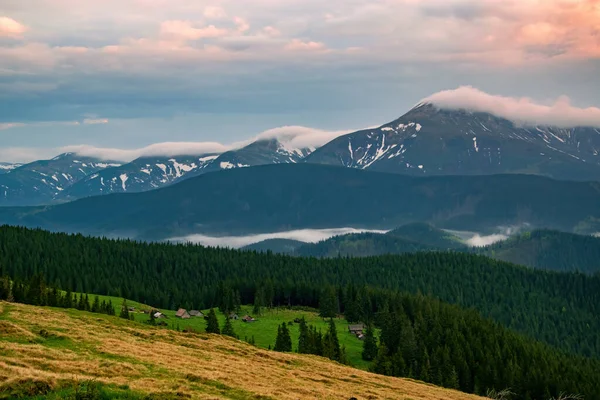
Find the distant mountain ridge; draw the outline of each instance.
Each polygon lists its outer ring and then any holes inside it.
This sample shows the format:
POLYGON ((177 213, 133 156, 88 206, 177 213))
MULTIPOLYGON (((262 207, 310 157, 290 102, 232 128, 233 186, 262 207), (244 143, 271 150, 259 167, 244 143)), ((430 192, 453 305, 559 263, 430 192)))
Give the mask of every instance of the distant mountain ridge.
POLYGON ((351 234, 337 236, 315 243, 308 243, 283 239, 270 239, 247 246, 242 249, 264 252, 268 251, 296 256, 325 258, 338 257, 368 257, 389 254, 415 253, 421 251, 446 251, 450 250, 480 254, 499 260, 538 269, 566 272, 580 272, 588 274, 600 273, 600 238, 589 235, 581 235, 545 229, 536 230, 515 234, 507 239, 485 247, 471 247, 457 237, 427 224, 418 223, 404 225, 385 234, 373 233, 351 234))
POLYGON ((12 168, 5 173, 0 174, 0 205, 33 205, 53 202, 59 194, 74 183, 90 175, 111 167, 119 166, 119 163, 90 157, 82 157, 73 153, 64 153, 50 160, 42 160, 12 168))
POLYGON ((45 176, 34 173, 49 161, 39 161, 21 166, 0 163, 0 206, 51 204, 92 196, 124 192, 142 192, 167 186, 177 182, 210 172, 263 165, 301 163, 332 165, 351 168, 419 176, 460 175, 525 174, 541 175, 563 180, 586 181, 600 181, 600 129, 588 127, 561 128, 549 126, 523 126, 488 113, 442 109, 431 103, 421 103, 399 118, 376 128, 362 130, 340 136, 321 146, 294 146, 288 138, 260 138, 236 149, 219 154, 212 153, 196 155, 143 157, 127 163, 107 162, 97 159, 72 155, 67 156, 72 162, 76 157, 95 167, 81 169, 79 165, 65 163, 50 171, 50 176, 56 175, 59 180, 63 173, 70 176, 63 181, 50 182, 45 176))
POLYGON ((163 188, 147 192, 92 197, 61 205, 25 208, 0 208, 0 223, 102 235, 114 235, 158 240, 181 237, 197 233, 220 235, 243 235, 312 228, 353 227, 357 229, 389 229, 416 221, 431 223, 439 228, 493 233, 498 226, 529 224, 533 227, 544 227, 566 231, 586 230, 598 233, 600 217, 600 184, 588 182, 570 182, 529 175, 456 176, 415 177, 312 164, 301 163, 243 168, 206 174, 163 188))
POLYGON ((600 180, 600 129, 580 127, 565 129, 546 126, 525 127, 491 114, 464 110, 443 110, 430 103, 421 103, 399 119, 374 129, 367 129, 341 136, 321 147, 304 160, 310 163, 331 164, 363 169, 417 175, 477 175, 507 173, 525 173, 550 176, 558 179, 579 180, 600 180))

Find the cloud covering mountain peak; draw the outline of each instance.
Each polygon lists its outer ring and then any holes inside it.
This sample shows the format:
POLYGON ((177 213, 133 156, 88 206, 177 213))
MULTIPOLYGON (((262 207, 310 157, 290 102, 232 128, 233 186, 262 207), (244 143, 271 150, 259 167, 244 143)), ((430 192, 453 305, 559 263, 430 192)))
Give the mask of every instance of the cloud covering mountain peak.
POLYGON ((464 109, 469 111, 490 113, 498 117, 506 119, 522 125, 537 125, 552 126, 561 128, 586 127, 593 127, 600 128, 600 108, 594 107, 582 108, 572 105, 570 99, 566 96, 562 96, 552 102, 546 104, 540 103, 526 97, 509 97, 489 94, 471 86, 462 86, 456 89, 441 91, 423 99, 421 103, 430 103, 441 109, 456 110, 464 109))

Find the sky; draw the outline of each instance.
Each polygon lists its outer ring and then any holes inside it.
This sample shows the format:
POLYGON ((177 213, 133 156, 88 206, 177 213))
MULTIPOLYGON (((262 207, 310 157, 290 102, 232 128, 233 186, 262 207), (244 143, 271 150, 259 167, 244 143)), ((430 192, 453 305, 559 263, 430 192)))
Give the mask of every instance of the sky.
POLYGON ((523 101, 528 102, 527 115, 548 116, 569 112, 561 121, 595 118, 600 101, 600 0, 115 0, 92 1, 70 0, 1 0, 0 5, 0 161, 24 161, 51 156, 60 149, 75 146, 86 149, 97 147, 131 151, 164 142, 206 142, 227 147, 277 127, 292 126, 294 131, 311 128, 311 134, 333 135, 366 127, 380 125, 400 116, 421 100, 433 95, 439 101, 448 103, 448 93, 463 102, 465 93, 491 96, 485 104, 518 115, 523 101))

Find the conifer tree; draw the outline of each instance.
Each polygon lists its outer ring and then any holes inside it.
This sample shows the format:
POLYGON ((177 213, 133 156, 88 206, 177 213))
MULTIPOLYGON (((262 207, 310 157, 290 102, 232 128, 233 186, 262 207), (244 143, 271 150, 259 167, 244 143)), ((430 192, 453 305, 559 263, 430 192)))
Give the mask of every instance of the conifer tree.
POLYGON ((11 294, 11 284, 10 280, 8 276, 3 276, 0 280, 0 300, 8 300, 11 294))
POLYGON ((91 308, 88 295, 86 292, 84 302, 84 307, 85 311, 90 311, 91 309, 91 308))
POLYGON ((377 345, 377 341, 374 335, 374 331, 372 325, 368 324, 365 332, 365 336, 363 346, 362 358, 366 361, 373 361, 377 357, 378 349, 377 345))
POLYGON ((309 333, 309 329, 307 324, 305 318, 302 318, 299 325, 299 332, 298 349, 298 353, 303 354, 309 354, 311 353, 309 333))
POLYGON ((264 295, 264 291, 260 287, 255 291, 253 310, 253 314, 260 316, 262 313, 262 309, 265 305, 264 295))
POLYGON ((63 299, 63 308, 73 308, 73 298, 72 293, 70 289, 68 289, 63 299))
POLYGON ((123 299, 123 300, 119 317, 124 319, 128 319, 129 321, 130 317, 129 312, 127 304, 126 299, 123 299))
POLYGON ((274 348, 275 351, 284 352, 292 352, 292 343, 290 333, 287 327, 287 323, 283 323, 278 327, 278 331, 274 348))
POLYGON ((221 334, 216 313, 214 309, 211 309, 208 314, 207 324, 206 333, 221 334))
POLYGON ((225 323, 223 328, 221 332, 223 335, 232 337, 237 338, 237 334, 236 336, 230 317, 226 317, 225 323))
POLYGON ((91 311, 95 313, 99 313, 101 310, 100 305, 100 301, 98 296, 95 296, 94 301, 91 307, 91 311))
POLYGON ((330 318, 328 331, 325 335, 323 342, 323 356, 331 359, 336 361, 340 361, 341 351, 339 341, 337 335, 337 330, 333 318, 330 318))
POLYGON ((336 292, 334 287, 329 286, 322 290, 319 303, 319 308, 320 312, 319 315, 323 318, 334 318, 337 314, 337 297, 336 292))
POLYGON ((113 316, 115 315, 115 308, 112 303, 112 300, 109 299, 107 305, 107 314, 113 316))

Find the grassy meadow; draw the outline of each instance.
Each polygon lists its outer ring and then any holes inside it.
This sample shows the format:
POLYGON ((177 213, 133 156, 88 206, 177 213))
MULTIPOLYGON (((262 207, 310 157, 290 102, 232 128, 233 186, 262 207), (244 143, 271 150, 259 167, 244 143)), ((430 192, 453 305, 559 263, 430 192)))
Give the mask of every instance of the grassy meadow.
POLYGON ((478 397, 405 379, 380 376, 339 364, 320 357, 270 351, 225 336, 179 332, 102 314, 0 302, 0 399, 119 399, 142 400, 197 399, 350 399, 449 400, 474 400, 478 397))
MULTIPOLYGON (((252 306, 243 306, 239 314, 240 320, 233 320, 232 325, 240 340, 248 341, 254 336, 256 346, 266 349, 274 346, 277 334, 277 327, 282 324, 304 317, 309 324, 313 325, 324 333, 327 331, 329 324, 328 320, 324 320, 318 316, 318 311, 291 310, 283 308, 263 309, 261 316, 252 315, 252 306), (255 317, 257 321, 249 323, 242 322, 240 318, 247 314, 255 317)), ((353 368, 368 369, 369 363, 362 359, 363 342, 348 332, 348 324, 344 319, 336 318, 335 320, 340 346, 345 346, 348 360, 353 368)), ((161 320, 166 322, 170 328, 177 330, 192 330, 204 333, 206 322, 203 318, 195 317, 185 320, 177 318, 175 310, 160 310, 169 318, 161 320)), ((148 320, 149 316, 138 311, 143 309, 148 310, 149 306, 128 300, 127 304, 136 308, 136 312, 132 313, 136 321, 142 322, 148 320)), ((295 323, 288 326, 290 332, 294 349, 296 351, 299 334, 299 325, 295 323)), ((118 316, 123 298, 104 296, 98 296, 100 300, 111 301, 115 307, 118 316)), ((225 322, 225 316, 216 309, 217 316, 222 329, 225 322)), ((200 310, 206 314, 209 310, 200 310)), ((91 303, 95 296, 90 296, 91 303)))

